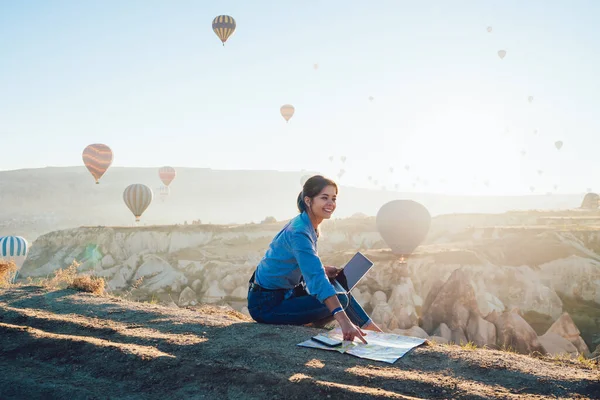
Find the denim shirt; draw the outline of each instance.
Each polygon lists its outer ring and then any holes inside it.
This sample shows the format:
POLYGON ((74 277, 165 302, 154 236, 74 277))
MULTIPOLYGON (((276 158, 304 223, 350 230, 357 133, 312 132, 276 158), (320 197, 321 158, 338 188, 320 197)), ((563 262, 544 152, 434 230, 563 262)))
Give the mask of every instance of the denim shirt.
POLYGON ((303 276, 309 293, 314 296, 322 303, 329 297, 336 294, 335 290, 327 277, 322 263, 317 254, 317 236, 308 214, 304 212, 289 221, 274 238, 256 270, 255 281, 258 285, 268 289, 290 289, 299 284, 301 277, 303 276))

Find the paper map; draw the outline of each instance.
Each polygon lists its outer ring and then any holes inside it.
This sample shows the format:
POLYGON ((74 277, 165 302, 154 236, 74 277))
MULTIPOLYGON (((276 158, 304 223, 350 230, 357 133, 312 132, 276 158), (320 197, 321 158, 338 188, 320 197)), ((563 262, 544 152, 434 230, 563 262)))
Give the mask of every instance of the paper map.
MULTIPOLYGON (((411 337, 388 333, 383 333, 367 331, 365 338, 369 344, 363 343, 356 338, 354 342, 344 341, 342 345, 337 347, 329 347, 319 343, 310 339, 304 342, 298 344, 297 346, 321 349, 354 355, 358 357, 392 364, 412 349, 426 342, 426 339, 411 337)), ((320 335, 336 339, 341 340, 343 336, 340 327, 320 335)))

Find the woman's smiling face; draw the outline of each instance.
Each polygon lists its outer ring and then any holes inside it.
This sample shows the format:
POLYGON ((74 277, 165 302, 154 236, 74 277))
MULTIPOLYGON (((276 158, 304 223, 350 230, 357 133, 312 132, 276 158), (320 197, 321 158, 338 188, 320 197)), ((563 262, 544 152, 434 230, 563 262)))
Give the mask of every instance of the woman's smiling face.
POLYGON ((309 203, 307 207, 311 212, 314 216, 320 219, 329 219, 332 215, 336 208, 337 192, 336 187, 331 185, 327 185, 318 195, 311 199, 307 197, 304 199, 309 203))

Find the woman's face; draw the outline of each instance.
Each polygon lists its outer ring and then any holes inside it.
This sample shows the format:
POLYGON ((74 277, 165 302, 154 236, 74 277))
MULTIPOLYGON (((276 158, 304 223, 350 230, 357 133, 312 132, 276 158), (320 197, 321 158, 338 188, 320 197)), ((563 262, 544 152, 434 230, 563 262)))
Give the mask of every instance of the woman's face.
POLYGON ((335 187, 330 185, 325 187, 319 194, 312 199, 306 198, 310 203, 309 208, 315 217, 325 219, 331 218, 332 214, 336 208, 336 201, 337 195, 335 187))

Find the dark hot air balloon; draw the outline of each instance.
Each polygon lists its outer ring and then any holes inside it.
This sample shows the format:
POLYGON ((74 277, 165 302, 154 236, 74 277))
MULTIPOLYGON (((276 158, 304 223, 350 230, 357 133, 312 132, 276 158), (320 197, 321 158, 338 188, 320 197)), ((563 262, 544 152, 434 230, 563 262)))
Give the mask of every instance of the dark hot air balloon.
POLYGON ((401 260, 411 254, 415 249, 425 238, 429 230, 431 221, 431 216, 427 209, 422 205, 412 200, 393 200, 383 205, 378 212, 376 218, 376 222, 377 228, 382 238, 391 249, 394 254, 401 256, 401 260))
POLYGON ((212 29, 222 42, 224 46, 229 37, 235 32, 236 26, 236 22, 233 17, 226 15, 218 15, 212 22, 212 29))

